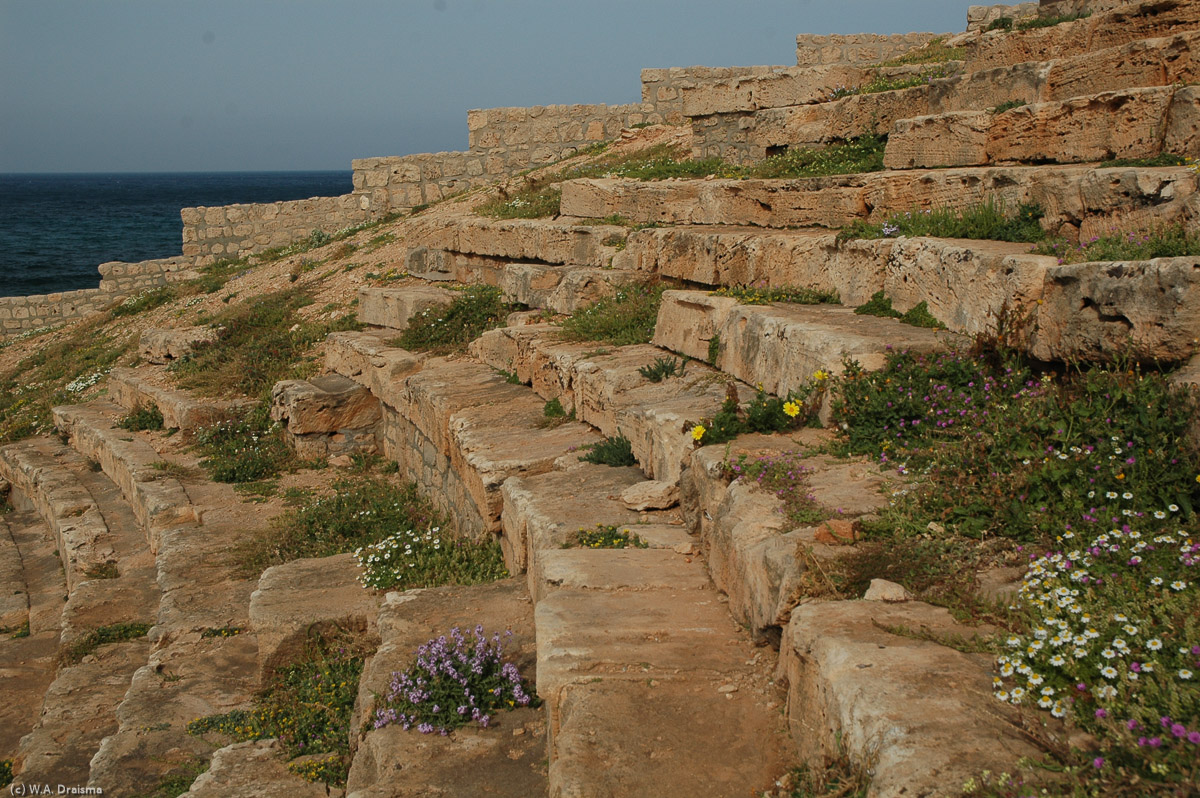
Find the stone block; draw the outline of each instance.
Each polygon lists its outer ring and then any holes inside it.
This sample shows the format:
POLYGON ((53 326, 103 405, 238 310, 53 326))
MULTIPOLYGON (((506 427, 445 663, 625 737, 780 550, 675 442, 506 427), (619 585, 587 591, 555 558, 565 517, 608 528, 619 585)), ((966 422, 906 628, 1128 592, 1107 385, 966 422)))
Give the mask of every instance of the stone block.
POLYGON ((366 324, 400 330, 407 329, 411 318, 450 305, 457 296, 455 292, 432 286, 411 285, 397 288, 364 287, 359 289, 358 318, 366 324))
POLYGON ((278 382, 272 389, 271 417, 284 423, 290 433, 297 435, 316 433, 333 433, 345 430, 369 430, 382 418, 379 401, 369 390, 349 378, 336 374, 309 379, 278 382))

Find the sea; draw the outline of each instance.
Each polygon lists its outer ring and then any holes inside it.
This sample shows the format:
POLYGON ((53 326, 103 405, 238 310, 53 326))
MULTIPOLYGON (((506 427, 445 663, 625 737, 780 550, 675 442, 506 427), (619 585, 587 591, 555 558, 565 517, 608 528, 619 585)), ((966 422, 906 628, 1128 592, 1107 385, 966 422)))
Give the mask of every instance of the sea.
POLYGON ((188 207, 271 202, 348 194, 352 189, 351 171, 292 172, 0 174, 0 297, 99 287, 98 264, 111 261, 133 262, 181 255, 182 248, 181 208, 188 207))

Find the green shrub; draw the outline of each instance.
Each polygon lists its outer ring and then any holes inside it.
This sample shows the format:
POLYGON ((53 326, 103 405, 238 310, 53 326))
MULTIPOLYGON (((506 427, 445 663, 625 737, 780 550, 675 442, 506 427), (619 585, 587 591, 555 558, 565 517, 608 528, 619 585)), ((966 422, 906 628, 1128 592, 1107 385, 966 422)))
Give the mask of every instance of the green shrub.
POLYGON ((648 548, 648 544, 637 535, 618 525, 608 525, 597 523, 595 530, 579 529, 574 540, 574 545, 583 548, 621 549, 630 548, 648 548))
POLYGON ((579 457, 579 461, 615 467, 632 466, 637 464, 630 441, 619 433, 617 436, 607 438, 600 442, 583 447, 588 452, 579 457))
POLYGON ((660 383, 666 378, 682 376, 684 372, 684 364, 676 358, 660 357, 651 365, 639 368, 639 374, 653 383, 660 383))
POLYGON ((461 290, 450 305, 428 308, 412 318, 407 329, 395 340, 395 345, 414 351, 428 351, 437 354, 465 351, 466 345, 487 330, 503 325, 507 315, 518 307, 504 301, 501 289, 492 286, 474 285, 461 290))
POLYGON ((0 788, 6 788, 12 783, 13 779, 12 760, 0 760, 0 788))
POLYGON ((153 431, 162 430, 164 425, 164 419, 160 409, 155 404, 148 407, 138 405, 125 416, 119 420, 117 426, 130 431, 153 431))
POLYGON ((708 340, 706 360, 710 366, 716 367, 721 349, 721 341, 719 333, 714 332, 711 338, 708 340))
POLYGON ((880 290, 874 294, 866 303, 855 308, 854 312, 858 315, 868 315, 886 318, 895 318, 899 319, 903 314, 893 308, 891 299, 885 295, 884 291, 880 290))
POLYGON ((763 305, 775 302, 798 304, 838 304, 840 300, 836 291, 828 291, 795 287, 725 286, 712 291, 713 295, 736 298, 740 304, 763 305))
POLYGON ((829 373, 819 369, 810 381, 797 390, 790 390, 785 397, 770 396, 760 384, 753 399, 743 409, 739 403, 736 389, 731 385, 719 410, 713 417, 705 419, 691 428, 691 434, 695 445, 704 446, 728 442, 744 432, 773 433, 796 428, 815 421, 826 390, 829 373))
POLYGON ((1026 101, 1022 100, 1012 99, 999 104, 991 109, 990 110, 992 114, 999 114, 1027 105, 1026 101))
POLYGON ((629 285, 618 288, 613 296, 604 298, 578 311, 563 322, 561 326, 562 338, 571 341, 596 341, 616 346, 649 343, 653 336, 662 294, 667 286, 659 285, 629 285))
POLYGON ((902 323, 917 327, 942 330, 946 330, 946 325, 932 315, 928 309, 927 302, 922 301, 899 317, 902 323))
POLYGON ((1011 17, 1004 17, 1002 16, 990 23, 985 30, 990 31, 1001 30, 1010 31, 1014 28, 1015 20, 1011 17))
POLYGON ((297 466, 299 461, 284 439, 281 425, 270 422, 268 404, 264 401, 240 419, 223 421, 198 429, 195 438, 195 446, 204 458, 201 463, 213 481, 224 483, 251 483, 275 477, 282 471, 297 466))

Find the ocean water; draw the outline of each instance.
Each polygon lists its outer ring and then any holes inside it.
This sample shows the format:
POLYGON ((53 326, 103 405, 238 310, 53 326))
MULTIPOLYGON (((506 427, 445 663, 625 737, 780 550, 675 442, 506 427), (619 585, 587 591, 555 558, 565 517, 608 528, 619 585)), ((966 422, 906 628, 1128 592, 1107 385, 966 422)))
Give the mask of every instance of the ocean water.
POLYGON ((0 296, 38 294, 99 286, 98 264, 110 261, 132 262, 181 255, 182 243, 181 209, 185 207, 274 202, 351 193, 351 171, 306 172, 103 174, 0 174, 0 296))

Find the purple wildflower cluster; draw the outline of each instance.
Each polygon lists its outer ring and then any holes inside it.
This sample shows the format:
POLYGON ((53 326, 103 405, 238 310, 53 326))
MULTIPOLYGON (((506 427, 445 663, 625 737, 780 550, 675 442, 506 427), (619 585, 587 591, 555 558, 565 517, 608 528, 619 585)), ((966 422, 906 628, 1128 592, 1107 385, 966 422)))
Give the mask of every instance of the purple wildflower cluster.
POLYGON ((498 632, 489 639, 481 626, 475 626, 470 642, 458 627, 419 647, 413 666, 401 673, 394 673, 388 691, 376 711, 373 726, 377 729, 390 724, 399 724, 406 730, 415 727, 419 732, 447 734, 450 730, 473 723, 487 728, 494 712, 529 705, 533 699, 515 664, 502 661, 502 638, 498 632))

